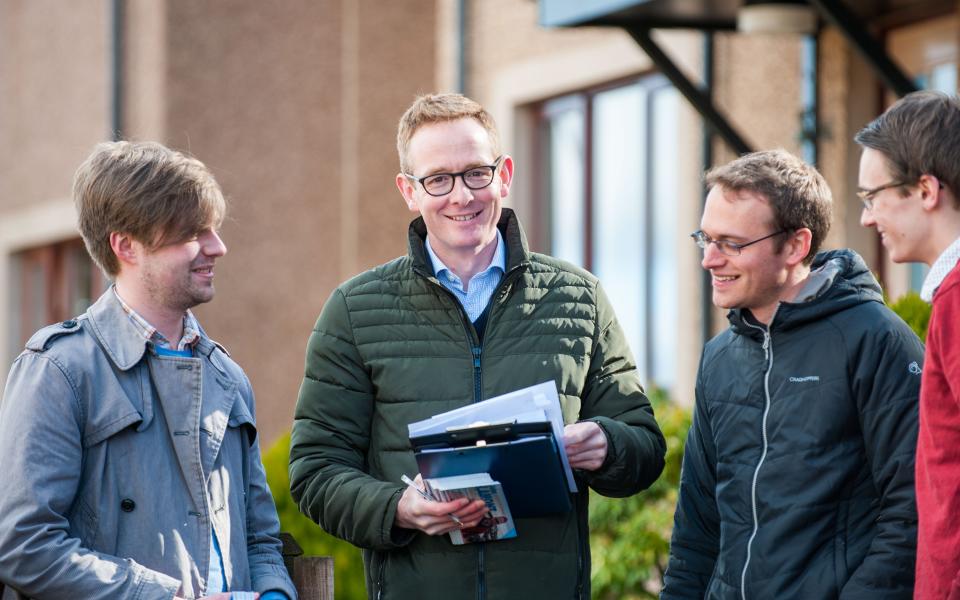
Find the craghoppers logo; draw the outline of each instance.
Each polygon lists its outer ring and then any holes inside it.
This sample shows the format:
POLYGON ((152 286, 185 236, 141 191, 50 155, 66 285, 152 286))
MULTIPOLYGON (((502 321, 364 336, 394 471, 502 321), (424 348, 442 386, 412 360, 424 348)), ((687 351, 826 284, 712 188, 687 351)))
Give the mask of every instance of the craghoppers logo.
POLYGON ((814 375, 810 376, 801 376, 799 377, 795 376, 789 377, 789 382, 794 383, 819 382, 821 377, 814 375))

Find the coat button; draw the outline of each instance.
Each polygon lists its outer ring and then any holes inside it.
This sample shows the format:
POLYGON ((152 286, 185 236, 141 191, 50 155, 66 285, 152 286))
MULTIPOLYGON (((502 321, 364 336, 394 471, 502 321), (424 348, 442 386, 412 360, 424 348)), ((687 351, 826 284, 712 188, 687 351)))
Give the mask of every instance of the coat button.
POLYGON ((71 320, 62 321, 61 326, 69 329, 74 328, 77 326, 77 322, 75 320, 69 319, 71 320))
POLYGON ((136 506, 135 502, 132 499, 126 498, 121 501, 120 506, 121 510, 125 512, 132 512, 136 506))

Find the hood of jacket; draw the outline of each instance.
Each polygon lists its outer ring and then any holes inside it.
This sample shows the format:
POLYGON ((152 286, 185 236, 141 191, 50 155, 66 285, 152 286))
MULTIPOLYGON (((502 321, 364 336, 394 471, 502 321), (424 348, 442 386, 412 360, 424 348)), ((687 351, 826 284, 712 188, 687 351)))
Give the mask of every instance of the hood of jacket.
MULTIPOLYGON (((789 302, 780 301, 769 326, 770 331, 788 331, 847 309, 856 305, 868 302, 883 302, 881 287, 860 255, 849 249, 819 252, 811 265, 811 272, 796 298, 789 302)), ((762 330, 748 323, 747 319, 756 322, 745 308, 735 308, 728 312, 727 317, 735 333, 754 338, 762 338, 762 330)))

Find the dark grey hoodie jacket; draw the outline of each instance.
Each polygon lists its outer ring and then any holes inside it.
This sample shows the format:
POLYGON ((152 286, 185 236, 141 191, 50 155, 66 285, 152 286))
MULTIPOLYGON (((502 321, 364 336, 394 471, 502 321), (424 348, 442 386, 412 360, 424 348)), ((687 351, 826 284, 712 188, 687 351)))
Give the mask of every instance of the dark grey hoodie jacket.
POLYGON ((822 252, 813 263, 811 278, 795 302, 780 304, 768 327, 758 324, 745 309, 729 312, 730 328, 710 341, 704 349, 697 380, 695 415, 686 446, 669 563, 662 598, 753 598, 757 599, 912 598, 917 519, 914 496, 914 464, 923 345, 906 324, 884 305, 879 286, 860 257, 850 250, 822 252))

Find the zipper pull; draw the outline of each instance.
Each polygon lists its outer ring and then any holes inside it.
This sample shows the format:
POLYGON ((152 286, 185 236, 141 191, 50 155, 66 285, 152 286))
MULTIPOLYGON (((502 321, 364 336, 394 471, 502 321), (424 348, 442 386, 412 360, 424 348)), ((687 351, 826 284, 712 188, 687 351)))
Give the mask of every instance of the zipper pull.
POLYGON ((472 352, 474 359, 473 364, 474 368, 478 369, 482 366, 480 360, 481 348, 479 347, 472 347, 472 352))
POLYGON ((764 332, 764 340, 762 346, 765 353, 765 360, 769 360, 769 355, 770 335, 768 330, 764 332))

